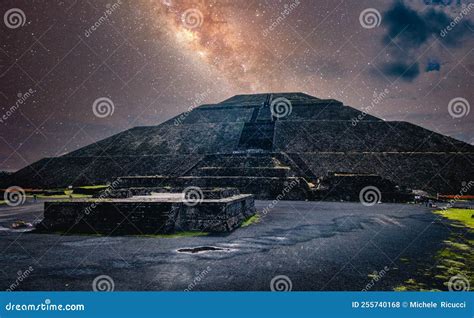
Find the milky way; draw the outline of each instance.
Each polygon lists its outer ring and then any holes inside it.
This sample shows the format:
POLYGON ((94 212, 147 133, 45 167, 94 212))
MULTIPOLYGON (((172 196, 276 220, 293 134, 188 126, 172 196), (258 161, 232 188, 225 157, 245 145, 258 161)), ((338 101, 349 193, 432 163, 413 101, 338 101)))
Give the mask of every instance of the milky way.
MULTIPOLYGON (((285 69, 275 63, 275 58, 271 50, 271 45, 265 43, 265 34, 259 28, 253 27, 245 15, 253 4, 241 3, 234 1, 178 1, 167 0, 160 2, 152 1, 148 4, 155 18, 157 32, 164 32, 168 40, 179 49, 185 50, 197 59, 196 63, 204 63, 213 69, 218 79, 226 79, 239 90, 247 92, 253 92, 265 90, 285 90, 288 86, 284 77, 275 74, 277 70, 285 69)), ((253 14, 253 24, 258 18, 258 14, 253 14)), ((294 5, 298 6, 298 0, 294 5)))

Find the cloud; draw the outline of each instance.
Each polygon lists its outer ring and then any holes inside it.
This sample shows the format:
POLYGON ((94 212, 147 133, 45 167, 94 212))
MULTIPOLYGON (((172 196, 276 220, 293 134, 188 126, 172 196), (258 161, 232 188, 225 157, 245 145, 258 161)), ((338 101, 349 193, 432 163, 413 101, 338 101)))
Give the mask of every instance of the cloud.
POLYGON ((440 71, 441 67, 441 65, 437 60, 431 59, 433 60, 429 60, 426 66, 425 71, 426 72, 436 71, 440 71))
POLYGON ((383 21, 387 28, 387 33, 384 39, 385 44, 389 44, 392 39, 396 39, 397 44, 403 44, 408 48, 418 47, 422 44, 427 41, 430 32, 427 24, 423 18, 414 10, 408 7, 403 2, 396 2, 392 8, 391 8, 384 14, 383 21))
POLYGON ((419 63, 414 63, 410 64, 402 62, 395 62, 391 63, 387 63, 383 65, 382 70, 386 75, 394 77, 398 77, 406 81, 411 81, 415 79, 420 73, 419 68, 419 63))
MULTIPOLYGON (((399 77, 403 80, 411 81, 420 75, 417 59, 422 52, 422 48, 433 36, 437 38, 445 45, 453 48, 462 47, 464 38, 471 33, 472 24, 466 16, 459 18, 460 14, 456 17, 452 17, 443 11, 432 8, 422 12, 420 12, 408 6, 402 1, 396 1, 384 14, 382 22, 386 28, 386 33, 382 41, 384 45, 388 45, 392 60, 383 64, 381 68, 385 75, 399 77), (442 32, 456 20, 456 25, 448 32, 442 32)), ((440 71, 440 62, 432 63, 430 62, 426 68, 427 72, 436 70, 440 71)), ((470 5, 467 9, 472 9, 470 5)))

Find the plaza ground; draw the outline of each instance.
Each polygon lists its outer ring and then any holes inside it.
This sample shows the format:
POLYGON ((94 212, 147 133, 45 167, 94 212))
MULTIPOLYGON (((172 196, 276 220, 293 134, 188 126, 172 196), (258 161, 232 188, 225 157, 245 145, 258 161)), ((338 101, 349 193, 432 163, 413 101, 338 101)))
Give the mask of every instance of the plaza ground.
MULTIPOLYGON (((17 290, 92 290, 92 282, 98 275, 108 275, 113 279, 116 290, 270 290, 270 282, 276 275, 285 275, 291 280, 292 290, 364 290, 392 290, 406 281, 422 275, 423 269, 435 265, 434 256, 452 231, 448 221, 424 206, 407 204, 378 204, 369 208, 359 203, 280 201, 266 214, 262 213, 271 201, 256 201, 259 219, 226 235, 212 235, 167 237, 93 236, 46 234, 38 234, 8 229, 15 220, 32 221, 42 217, 43 203, 29 203, 20 207, 0 206, 0 288, 6 289, 17 280, 19 271, 23 272, 31 266, 34 270, 18 285, 17 290)), ((432 287, 447 291, 446 286, 438 285, 432 287)))

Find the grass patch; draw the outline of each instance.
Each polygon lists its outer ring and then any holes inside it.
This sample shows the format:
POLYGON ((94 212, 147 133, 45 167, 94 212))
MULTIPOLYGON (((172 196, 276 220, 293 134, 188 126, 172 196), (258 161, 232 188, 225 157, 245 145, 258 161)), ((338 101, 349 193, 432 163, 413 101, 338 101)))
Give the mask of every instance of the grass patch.
POLYGON ((85 189, 101 189, 109 187, 106 185, 89 185, 87 186, 81 186, 78 188, 85 189))
POLYGON ((256 213, 245 220, 243 222, 241 225, 241 227, 247 227, 251 225, 259 223, 261 218, 260 219, 260 215, 256 213))
MULTIPOLYGON (((92 197, 92 195, 76 194, 69 195, 65 194, 60 194, 62 195, 56 194, 58 195, 46 195, 40 194, 42 195, 37 195, 37 198, 40 199, 67 199, 71 198, 75 199, 90 198, 92 197)), ((27 197, 33 197, 31 196, 27 195, 29 196, 27 197)))
POLYGON ((431 291, 448 290, 448 282, 453 276, 460 275, 464 276, 469 282, 469 286, 474 286, 474 218, 472 218, 473 210, 452 208, 447 210, 434 211, 434 213, 442 216, 451 221, 448 225, 452 227, 452 231, 448 239, 443 242, 442 248, 438 251, 434 257, 435 264, 429 268, 421 270, 418 274, 420 280, 410 279, 406 280, 403 284, 394 288, 395 291, 431 291))
POLYGON ((436 214, 441 215, 446 218, 460 223, 461 226, 469 228, 472 230, 474 229, 474 218, 472 217, 474 213, 474 210, 469 209, 465 209, 449 208, 451 209, 444 210, 440 210, 435 212, 436 214))

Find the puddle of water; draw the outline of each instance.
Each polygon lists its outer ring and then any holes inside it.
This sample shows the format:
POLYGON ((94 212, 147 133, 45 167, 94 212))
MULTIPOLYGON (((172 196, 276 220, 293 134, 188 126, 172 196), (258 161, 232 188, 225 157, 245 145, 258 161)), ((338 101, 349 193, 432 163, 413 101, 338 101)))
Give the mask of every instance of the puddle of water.
POLYGON ((188 253, 192 254, 201 253, 212 251, 229 251, 229 249, 220 248, 211 246, 201 246, 203 247, 188 248, 178 249, 177 251, 180 253, 188 253))
POLYGON ((17 233, 30 232, 34 230, 34 228, 25 228, 13 229, 1 226, 0 227, 0 231, 11 232, 17 233))

